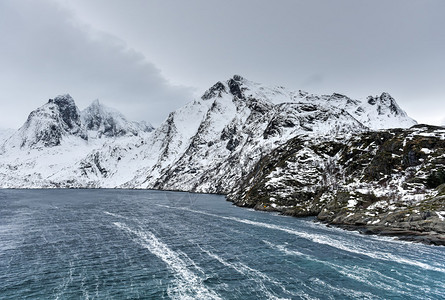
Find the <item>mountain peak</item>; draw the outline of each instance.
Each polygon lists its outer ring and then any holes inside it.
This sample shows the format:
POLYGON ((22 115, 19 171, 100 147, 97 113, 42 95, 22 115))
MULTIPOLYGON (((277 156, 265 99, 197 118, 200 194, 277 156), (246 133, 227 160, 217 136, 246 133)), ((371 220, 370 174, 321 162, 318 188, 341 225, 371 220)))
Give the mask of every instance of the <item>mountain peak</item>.
POLYGON ((71 96, 71 95, 67 93, 68 94, 63 94, 56 96, 53 100, 54 103, 59 104, 65 103, 70 105, 75 104, 74 100, 71 96))
POLYGON ((90 106, 101 106, 101 104, 99 100, 100 99, 95 99, 91 104, 90 106))
POLYGON ((379 115, 390 114, 395 115, 399 115, 405 117, 407 116, 405 112, 401 109, 395 100, 389 93, 385 92, 384 92, 379 96, 368 96, 367 99, 368 104, 375 106, 379 115))
POLYGON ((62 140, 66 136, 75 136, 85 140, 89 139, 82 125, 80 117, 80 113, 72 97, 68 94, 64 94, 49 100, 47 103, 31 112, 23 126, 7 141, 13 147, 17 146, 21 148, 26 147, 32 148, 37 147, 51 147, 60 145, 62 140))
POLYGON ((209 89, 205 92, 201 98, 203 100, 207 100, 211 99, 215 97, 222 97, 222 94, 230 92, 233 96, 237 96, 240 100, 244 98, 241 87, 246 81, 242 76, 234 74, 233 77, 226 81, 226 85, 220 81, 216 83, 209 89))
POLYGON ((206 91, 201 98, 203 100, 207 100, 216 97, 216 96, 221 97, 223 92, 226 93, 226 88, 224 84, 222 82, 218 81, 218 82, 214 84, 211 88, 206 91))
POLYGON ((118 111, 112 108, 110 108, 100 103, 98 99, 96 99, 85 109, 81 112, 82 120, 87 130, 93 131, 97 131, 97 137, 107 136, 110 137, 114 137, 128 135, 133 135, 137 136, 141 132, 149 132, 153 130, 153 127, 145 122, 136 122, 128 121, 124 115, 118 111))
POLYGON ((236 73, 233 77, 233 81, 234 80, 238 82, 240 82, 244 81, 244 78, 240 75, 236 75, 236 73))
POLYGON ((241 86, 242 85, 244 80, 243 77, 242 77, 238 75, 234 75, 233 78, 228 80, 228 84, 230 92, 232 95, 238 97, 239 99, 243 99, 244 97, 241 86))
POLYGON ((81 125, 80 114, 79 110, 76 105, 73 98, 68 94, 64 94, 56 97, 51 102, 58 106, 62 120, 68 125, 68 128, 72 129, 75 127, 80 127, 81 125))

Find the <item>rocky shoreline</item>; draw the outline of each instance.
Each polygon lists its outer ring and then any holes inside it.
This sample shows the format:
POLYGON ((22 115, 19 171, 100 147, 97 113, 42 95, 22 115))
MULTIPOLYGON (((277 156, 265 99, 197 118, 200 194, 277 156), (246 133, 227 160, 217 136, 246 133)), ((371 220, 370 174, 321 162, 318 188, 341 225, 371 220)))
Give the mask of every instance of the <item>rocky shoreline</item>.
MULTIPOLYGON (((326 218, 321 212, 317 213, 297 215, 288 210, 277 209, 272 207, 256 206, 250 206, 228 200, 237 206, 245 208, 252 208, 260 211, 277 212, 281 214, 296 217, 306 217, 311 216, 316 217, 316 221, 326 225, 335 227, 350 231, 356 231, 365 235, 373 235, 393 237, 399 240, 438 246, 445 246, 445 224, 439 216, 433 216, 427 213, 424 213, 418 217, 407 216, 406 211, 392 212, 393 220, 397 220, 397 216, 401 218, 397 221, 393 221, 393 223, 385 222, 380 222, 376 225, 368 224, 359 221, 358 220, 364 216, 358 213, 352 218, 349 215, 349 221, 339 218, 326 218), (357 221, 351 221, 354 219, 357 221), (401 220, 407 220, 406 222, 401 220)), ((379 219, 372 218, 371 223, 379 219)), ((368 217, 367 221, 371 221, 368 217)))
POLYGON ((276 211, 285 215, 297 217, 315 216, 321 222, 350 230, 357 230, 365 234, 374 234, 397 237, 398 239, 435 245, 445 245, 445 128, 426 125, 418 125, 408 129, 394 129, 383 131, 368 132, 354 136, 349 139, 311 141, 296 137, 261 159, 256 168, 227 196, 228 200, 240 206, 269 211, 276 211))
POLYGON ((399 240, 413 242, 421 243, 429 245, 441 246, 445 246, 445 234, 438 233, 434 232, 422 232, 393 227, 375 226, 371 225, 367 226, 350 225, 328 224, 328 226, 335 226, 347 230, 360 232, 361 234, 370 235, 376 235, 383 236, 394 237, 399 240))

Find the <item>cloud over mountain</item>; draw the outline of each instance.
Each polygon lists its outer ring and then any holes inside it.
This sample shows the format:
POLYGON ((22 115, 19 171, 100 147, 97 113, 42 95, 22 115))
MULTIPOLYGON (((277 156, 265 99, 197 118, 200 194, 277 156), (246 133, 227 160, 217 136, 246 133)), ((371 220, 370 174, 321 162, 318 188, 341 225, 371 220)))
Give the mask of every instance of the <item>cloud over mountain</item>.
POLYGON ((102 99, 134 119, 149 120, 155 123, 159 123, 166 118, 169 111, 191 98, 191 89, 170 84, 162 75, 159 69, 144 55, 130 48, 119 38, 93 29, 78 22, 73 13, 53 2, 43 1, 11 1, 7 0, 0 3, 0 33, 2 37, 2 47, 0 47, 0 62, 2 69, 0 76, 0 102, 5 105, 4 109, 11 112, 10 117, 0 121, 0 127, 6 127, 11 124, 18 126, 25 120, 14 120, 17 106, 12 104, 19 102, 24 106, 36 107, 35 99, 49 98, 56 93, 71 93, 78 101, 80 107, 84 107, 94 99, 102 99))

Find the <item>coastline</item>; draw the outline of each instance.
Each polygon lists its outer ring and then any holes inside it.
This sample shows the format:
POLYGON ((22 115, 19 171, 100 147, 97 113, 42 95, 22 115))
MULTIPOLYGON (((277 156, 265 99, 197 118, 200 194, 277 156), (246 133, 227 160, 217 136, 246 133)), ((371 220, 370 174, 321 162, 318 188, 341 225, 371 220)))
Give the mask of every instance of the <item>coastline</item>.
MULTIPOLYGON (((350 231, 356 231, 364 235, 374 235, 392 237, 396 238, 397 240, 420 243, 428 245, 441 246, 445 246, 445 233, 438 232, 432 230, 428 231, 424 230, 414 230, 412 224, 409 224, 412 226, 394 226, 393 224, 379 225, 366 224, 358 222, 343 222, 333 221, 332 218, 325 218, 321 212, 317 213, 310 213, 302 215, 296 215, 288 210, 277 209, 270 206, 266 207, 255 205, 247 205, 244 203, 234 201, 228 198, 226 194, 216 194, 219 195, 224 196, 227 201, 240 208, 251 208, 258 211, 273 212, 277 212, 283 215, 299 218, 307 217, 309 216, 316 217, 316 221, 324 224, 329 227, 331 226, 350 231)), ((76 189, 89 190, 123 190, 144 191, 149 190, 153 191, 174 192, 181 192, 193 194, 215 194, 217 193, 206 193, 175 190, 146 189, 140 188, 95 188, 75 187, 65 188, 55 187, 49 188, 46 187, 42 188, 0 188, 0 190, 42 190, 46 189, 53 190, 76 189)), ((356 217, 360 217, 360 213, 356 213, 356 217)), ((418 224, 413 224, 420 228, 418 224)), ((426 223, 431 224, 431 222, 426 223)))
POLYGON ((352 231, 357 231, 362 234, 367 235, 373 235, 393 237, 399 240, 420 243, 429 245, 440 246, 445 246, 445 234, 441 234, 436 232, 422 232, 396 227, 387 227, 370 225, 366 226, 344 224, 340 224, 324 223, 328 226, 334 226, 345 230, 352 231))
MULTIPOLYGON (((289 210, 278 209, 270 206, 265 207, 257 205, 246 205, 245 203, 233 201, 226 197, 226 200, 241 208, 251 208, 259 211, 272 212, 277 212, 283 215, 299 218, 311 216, 316 218, 316 221, 326 225, 339 228, 350 231, 356 231, 364 235, 373 235, 391 237, 396 238, 397 240, 420 243, 428 245, 441 246, 445 246, 445 233, 432 230, 416 230, 413 228, 426 228, 421 226, 421 223, 431 226, 432 222, 423 219, 408 223, 402 223, 397 219, 393 219, 397 222, 376 225, 364 223, 358 220, 364 215, 357 213, 349 219, 350 221, 344 221, 344 218, 335 218, 332 214, 328 219, 321 211, 319 212, 303 214, 296 214, 289 210), (404 226, 396 226, 396 224, 401 224, 404 226)), ((367 222, 372 223, 379 219, 377 216, 374 220, 368 218, 367 222)), ((393 215, 401 214, 405 215, 405 211, 398 212, 394 212, 393 215)), ((334 216, 338 217, 338 213, 334 216)))

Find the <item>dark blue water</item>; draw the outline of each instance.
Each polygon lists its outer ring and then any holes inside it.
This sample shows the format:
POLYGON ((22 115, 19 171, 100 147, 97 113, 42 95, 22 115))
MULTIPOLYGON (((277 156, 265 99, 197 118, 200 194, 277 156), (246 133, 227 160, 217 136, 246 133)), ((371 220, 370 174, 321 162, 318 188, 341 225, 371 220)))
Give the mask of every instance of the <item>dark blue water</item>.
POLYGON ((282 299, 445 299, 445 247, 437 247, 366 236, 317 224, 311 219, 298 219, 234 207, 221 196, 148 191, 94 190, 0 190, 0 299, 282 299))

